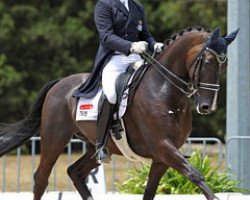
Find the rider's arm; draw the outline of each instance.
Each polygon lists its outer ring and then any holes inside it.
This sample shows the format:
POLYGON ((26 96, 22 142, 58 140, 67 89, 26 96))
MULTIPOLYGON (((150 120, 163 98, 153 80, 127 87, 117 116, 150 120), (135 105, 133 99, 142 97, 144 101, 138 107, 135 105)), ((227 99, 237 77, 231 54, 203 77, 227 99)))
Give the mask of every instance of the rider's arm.
POLYGON ((102 45, 111 49, 115 51, 123 52, 126 56, 130 53, 130 49, 132 42, 131 42, 120 37, 115 34, 112 19, 112 10, 111 5, 109 5, 103 1, 99 1, 96 5, 95 12, 95 21, 98 32, 100 37, 101 43, 102 45))

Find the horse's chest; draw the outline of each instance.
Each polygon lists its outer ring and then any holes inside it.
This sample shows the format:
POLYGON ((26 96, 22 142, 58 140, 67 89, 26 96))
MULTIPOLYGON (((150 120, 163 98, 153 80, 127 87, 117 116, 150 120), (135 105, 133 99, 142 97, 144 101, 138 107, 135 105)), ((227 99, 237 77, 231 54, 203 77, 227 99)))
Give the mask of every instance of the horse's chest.
POLYGON ((173 141, 176 145, 178 147, 182 146, 185 142, 186 140, 189 136, 191 132, 191 123, 192 119, 191 117, 191 113, 189 109, 177 109, 175 110, 171 110, 165 111, 164 116, 164 122, 166 126, 166 137, 167 137, 173 141))

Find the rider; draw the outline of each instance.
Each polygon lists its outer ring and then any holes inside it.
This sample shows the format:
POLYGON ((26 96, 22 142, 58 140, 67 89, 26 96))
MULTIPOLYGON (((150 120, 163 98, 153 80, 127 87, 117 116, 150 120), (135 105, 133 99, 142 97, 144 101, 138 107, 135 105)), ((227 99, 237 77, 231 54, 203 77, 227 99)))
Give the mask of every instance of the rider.
POLYGON ((146 23, 143 6, 133 0, 98 0, 95 8, 94 17, 96 26, 100 39, 100 43, 95 62, 94 68, 88 79, 74 94, 74 96, 78 97, 82 96, 86 98, 91 98, 97 93, 100 82, 102 82, 103 92, 105 96, 100 113, 99 114, 97 122, 97 137, 96 142, 97 156, 97 160, 99 163, 108 162, 110 159, 106 146, 105 135, 109 132, 110 120, 113 115, 116 102, 117 101, 115 87, 115 83, 118 76, 125 71, 131 64, 142 60, 139 54, 145 52, 148 48, 157 52, 161 51, 163 47, 163 43, 158 43, 151 35, 147 28, 146 23))

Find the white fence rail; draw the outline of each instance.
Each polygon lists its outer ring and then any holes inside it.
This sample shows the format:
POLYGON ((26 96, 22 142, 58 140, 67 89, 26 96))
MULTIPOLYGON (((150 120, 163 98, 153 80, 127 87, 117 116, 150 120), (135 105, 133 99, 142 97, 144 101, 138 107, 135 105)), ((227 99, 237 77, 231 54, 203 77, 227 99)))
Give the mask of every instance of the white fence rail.
MULTIPOLYGON (((200 149, 201 149, 202 155, 204 156, 208 154, 208 143, 214 143, 212 148, 215 153, 217 157, 219 167, 222 164, 224 157, 222 146, 222 144, 220 140, 216 138, 189 138, 186 143, 183 151, 185 151, 185 155, 189 155, 192 153, 194 145, 200 149)), ((30 190, 31 192, 34 184, 33 179, 33 175, 36 169, 37 164, 35 157, 37 154, 36 152, 37 144, 41 139, 38 137, 31 137, 31 162, 26 164, 31 166, 30 183, 30 190)), ((16 166, 12 169, 12 173, 16 173, 16 179, 15 183, 10 183, 16 185, 16 193, 21 191, 20 187, 22 183, 21 180, 20 165, 21 167, 21 148, 18 148, 16 152, 16 166)), ((72 145, 77 143, 81 145, 82 155, 86 151, 86 147, 85 143, 80 140, 76 139, 72 139, 66 148, 67 153, 67 161, 68 166, 72 164, 72 145)), ((2 174, 2 183, 0 189, 3 193, 7 191, 6 187, 6 183, 8 179, 8 175, 6 171, 7 162, 6 157, 10 156, 6 155, 1 158, 2 160, 0 163, 3 166, 0 166, 0 174, 2 174)), ((112 193, 116 191, 116 187, 115 184, 117 176, 117 158, 115 155, 112 160, 112 165, 111 182, 112 184, 111 189, 112 193)), ((57 179, 58 173, 57 175, 56 165, 55 165, 51 174, 52 178, 52 187, 50 187, 50 191, 57 191, 57 179)), ((71 180, 68 177, 67 182, 67 187, 63 191, 70 191, 74 190, 71 180)), ((130 168, 130 165, 127 167, 130 168)), ((66 176, 66 171, 65 174, 66 176)))

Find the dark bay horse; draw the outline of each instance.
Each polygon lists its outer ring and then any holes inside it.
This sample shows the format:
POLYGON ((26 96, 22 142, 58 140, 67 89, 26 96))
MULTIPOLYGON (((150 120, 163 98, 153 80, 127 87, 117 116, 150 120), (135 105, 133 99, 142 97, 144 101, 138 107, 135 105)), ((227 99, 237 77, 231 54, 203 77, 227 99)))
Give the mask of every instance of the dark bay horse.
MULTIPOLYGON (((124 119, 128 140, 131 147, 137 154, 143 157, 153 159, 148 180, 143 199, 148 200, 154 199, 156 190, 161 177, 170 166, 187 177, 200 188, 208 200, 218 199, 207 185, 203 177, 177 150, 185 143, 191 131, 191 111, 190 96, 194 95, 196 110, 202 114, 208 114, 216 110, 216 100, 219 87, 219 81, 222 69, 226 64, 226 48, 236 37, 238 30, 225 37, 220 37, 218 28, 212 33, 199 29, 189 29, 181 32, 173 38, 158 58, 155 60, 145 54, 146 59, 151 63, 135 93, 134 97, 125 114, 124 119)), ((57 159, 76 132, 78 137, 86 142, 88 146, 86 154, 68 168, 68 173, 80 195, 85 200, 93 198, 84 181, 91 170, 99 165, 96 161, 95 157, 96 121, 75 122, 77 99, 72 97, 73 91, 87 78, 88 74, 77 74, 61 79, 63 80, 49 82, 41 89, 30 113, 25 119, 13 124, 6 124, 1 126, 0 141, 0 156, 19 146, 24 143, 35 134, 41 134, 41 157, 39 166, 34 175, 34 200, 40 200, 48 184, 48 178, 57 159)), ((111 154, 121 154, 113 141, 109 139, 108 148, 111 154)))

